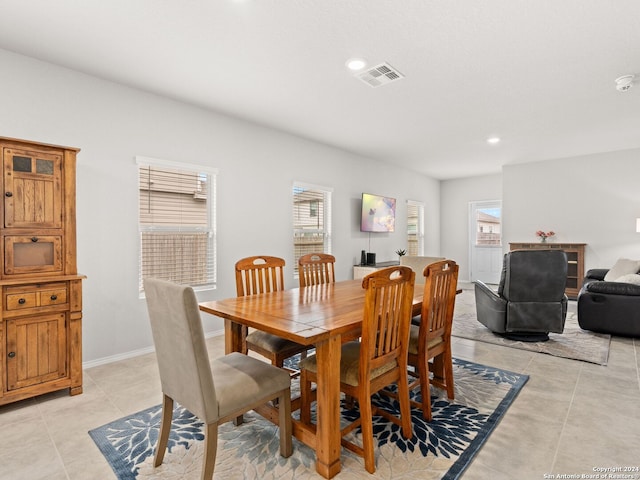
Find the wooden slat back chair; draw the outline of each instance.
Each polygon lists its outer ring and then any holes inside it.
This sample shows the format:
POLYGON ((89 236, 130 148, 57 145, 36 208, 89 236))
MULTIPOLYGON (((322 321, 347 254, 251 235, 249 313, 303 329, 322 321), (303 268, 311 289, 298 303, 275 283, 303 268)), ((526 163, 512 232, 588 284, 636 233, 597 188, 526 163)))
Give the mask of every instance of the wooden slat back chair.
MULTIPOLYGON (((408 439, 412 437, 411 416, 409 398, 407 357, 415 275, 409 267, 396 266, 374 272, 364 278, 362 283, 365 290, 365 297, 361 340, 344 343, 341 349, 340 390, 359 403, 360 417, 342 429, 341 433, 343 446, 364 458, 366 470, 372 474, 375 470, 373 427, 372 415, 380 415, 400 426, 404 437, 408 439), (400 418, 386 411, 372 406, 371 396, 385 387, 397 382, 400 407, 400 418), (359 426, 362 430, 362 446, 352 443, 343 437, 359 426)), ((300 418, 303 423, 311 424, 312 382, 317 382, 317 367, 316 356, 312 355, 302 361, 300 381, 302 400, 300 418)))
POLYGON ((408 361, 409 365, 413 367, 417 378, 410 385, 410 391, 420 385, 422 403, 412 402, 422 410, 423 417, 428 421, 432 420, 430 387, 430 383, 446 391, 449 399, 454 400, 454 385, 451 346, 451 333, 457 286, 458 266, 455 261, 447 259, 427 265, 422 273, 425 279, 423 300, 419 325, 411 325, 408 361), (429 370, 433 373, 433 377, 430 381, 429 370), (431 370, 429 366, 430 360, 432 365, 431 370))
POLYGON ((335 283, 335 256, 323 253, 312 253, 301 256, 298 261, 299 271, 299 284, 301 288, 309 285, 313 285, 335 283))
POLYGON ((197 300, 192 288, 161 280, 148 278, 144 282, 144 287, 157 358, 163 395, 161 424, 155 456, 154 467, 160 466, 164 457, 171 428, 174 401, 179 403, 204 422, 205 441, 204 446, 202 480, 208 480, 213 477, 217 448, 218 426, 270 401, 279 401, 280 453, 284 458, 292 454, 292 433, 290 387, 290 377, 287 372, 254 358, 235 352, 210 361, 208 355, 197 300))
MULTIPOLYGON (((253 256, 239 260, 235 265, 237 297, 284 290, 284 271, 285 261, 281 258, 269 256, 253 256)), ((246 328, 243 332, 245 351, 252 350, 269 359, 272 364, 282 368, 285 359, 306 351, 307 347, 294 342, 266 332, 257 330, 247 334, 246 328)))

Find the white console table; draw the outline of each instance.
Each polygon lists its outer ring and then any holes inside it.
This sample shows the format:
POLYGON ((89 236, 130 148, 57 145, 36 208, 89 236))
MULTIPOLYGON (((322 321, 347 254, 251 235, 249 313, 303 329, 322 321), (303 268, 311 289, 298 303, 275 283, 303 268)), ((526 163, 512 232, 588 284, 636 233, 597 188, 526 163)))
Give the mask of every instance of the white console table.
POLYGON ((353 270, 353 277, 355 280, 364 278, 367 275, 376 271, 377 270, 393 266, 399 265, 399 261, 390 261, 386 262, 380 262, 373 265, 354 265, 353 270))

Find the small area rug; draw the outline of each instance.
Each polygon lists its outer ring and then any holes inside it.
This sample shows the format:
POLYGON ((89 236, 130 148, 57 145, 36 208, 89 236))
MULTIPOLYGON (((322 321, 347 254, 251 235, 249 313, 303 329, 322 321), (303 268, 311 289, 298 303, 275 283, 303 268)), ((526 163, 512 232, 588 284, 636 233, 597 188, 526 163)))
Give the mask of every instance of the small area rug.
MULTIPOLYGON (((374 430, 378 445, 375 452, 377 468, 373 476, 365 471, 362 459, 342 449, 342 469, 337 478, 413 480, 457 479, 470 463, 526 382, 528 376, 454 358, 455 400, 450 403, 440 389, 432 388, 433 421, 425 423, 418 409, 412 409, 413 439, 405 440, 397 426, 379 417, 374 417, 374 430)), ((178 404, 174 412, 172 429, 163 465, 154 470, 153 461, 162 408, 158 405, 110 423, 89 432, 119 480, 162 479, 199 479, 202 466, 203 436, 201 422, 178 404)), ((314 452, 294 438, 294 454, 286 459, 279 455, 278 428, 253 412, 245 414, 245 423, 238 427, 228 423, 220 427, 214 479, 234 480, 291 479, 300 480, 320 478, 315 471, 314 452)), ((385 396, 375 396, 374 401, 392 409, 395 402, 385 396)))
POLYGON ((452 335, 458 337, 530 351, 603 365, 607 365, 610 345, 611 335, 595 333, 583 330, 579 326, 575 309, 575 305, 570 306, 567 316, 563 334, 550 333, 548 342, 526 342, 510 340, 495 334, 477 320, 475 306, 475 294, 473 290, 463 290, 456 300, 452 335))

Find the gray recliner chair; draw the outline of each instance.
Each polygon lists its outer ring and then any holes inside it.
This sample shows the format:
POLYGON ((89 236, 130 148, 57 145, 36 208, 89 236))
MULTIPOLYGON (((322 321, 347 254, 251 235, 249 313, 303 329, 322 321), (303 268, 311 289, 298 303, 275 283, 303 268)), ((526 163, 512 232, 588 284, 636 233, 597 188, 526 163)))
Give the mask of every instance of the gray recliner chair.
POLYGON ((517 250, 505 254, 502 273, 498 291, 494 291, 480 281, 475 282, 477 320, 495 333, 514 340, 527 341, 547 341, 549 332, 562 333, 564 329, 568 299, 564 292, 567 275, 567 257, 565 252, 560 250, 517 250))

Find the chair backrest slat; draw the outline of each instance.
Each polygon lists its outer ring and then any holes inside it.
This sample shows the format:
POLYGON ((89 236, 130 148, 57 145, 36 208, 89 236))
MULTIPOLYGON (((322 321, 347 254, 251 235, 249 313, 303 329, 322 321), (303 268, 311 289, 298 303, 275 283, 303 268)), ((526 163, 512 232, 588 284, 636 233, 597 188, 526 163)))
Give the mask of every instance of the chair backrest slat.
POLYGON ((312 253, 301 256, 298 261, 299 271, 299 277, 300 287, 304 287, 308 285, 314 285, 331 283, 335 283, 335 258, 333 255, 321 253, 312 253))
POLYGON ((252 256, 240 260, 235 264, 236 284, 237 296, 244 296, 283 290, 284 288, 284 270, 285 262, 283 258, 268 256, 252 256))
POLYGON ((366 290, 362 334, 362 344, 361 349, 368 354, 360 356, 360 375, 366 375, 372 370, 395 359, 404 358, 406 364, 415 279, 415 274, 409 267, 397 266, 379 270, 363 278, 363 286, 366 290))
POLYGON ((459 267, 453 260, 445 260, 427 265, 423 272, 425 280, 420 330, 421 343, 440 336, 449 337, 451 333, 457 286, 458 271, 459 267))

